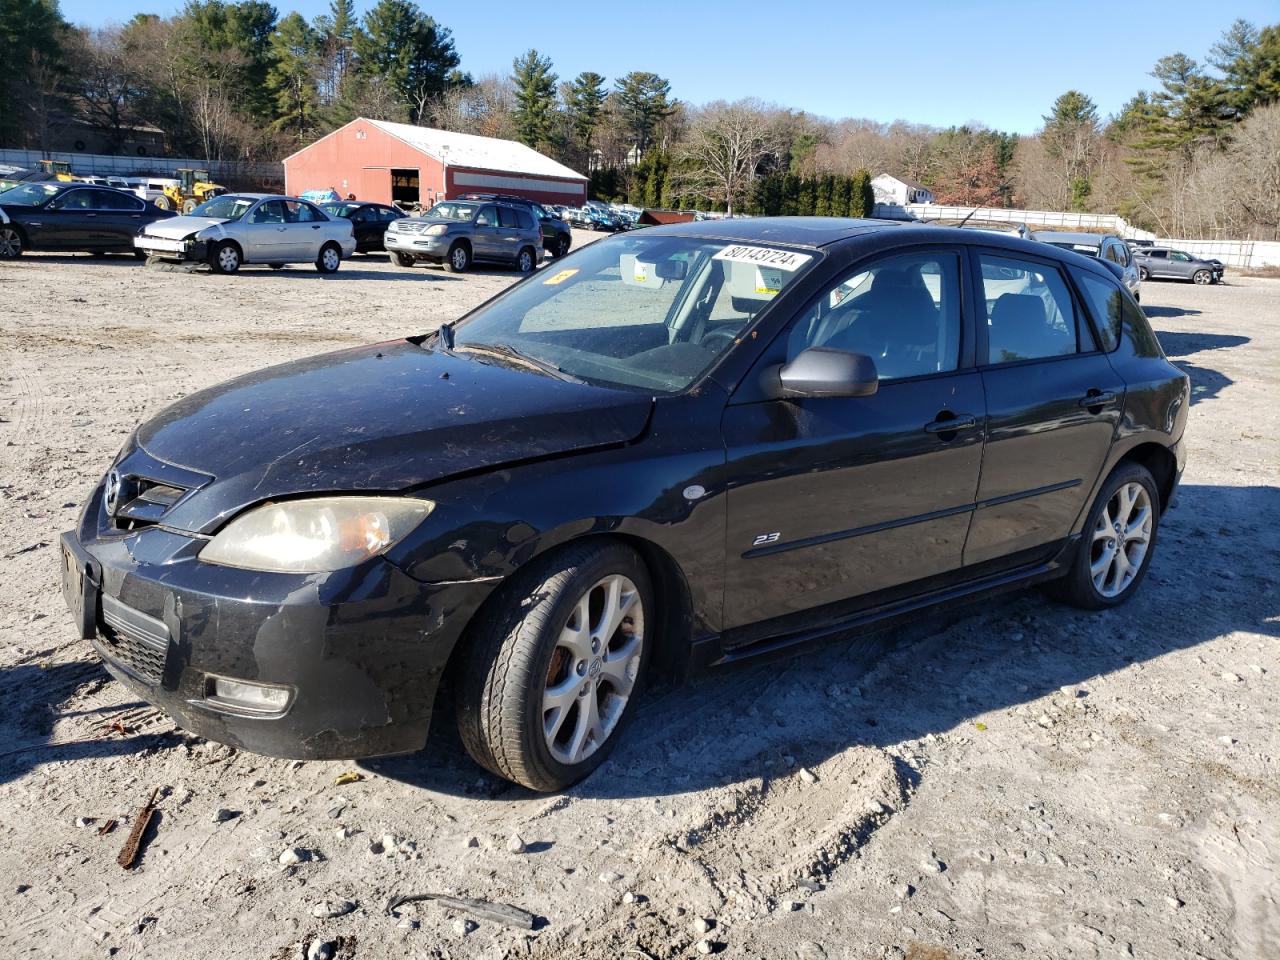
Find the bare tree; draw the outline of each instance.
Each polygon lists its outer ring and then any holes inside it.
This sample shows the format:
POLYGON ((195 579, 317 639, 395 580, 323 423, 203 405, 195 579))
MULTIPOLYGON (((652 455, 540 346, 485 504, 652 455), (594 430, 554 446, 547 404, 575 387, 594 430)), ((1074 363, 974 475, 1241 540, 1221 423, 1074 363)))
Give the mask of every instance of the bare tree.
POLYGON ((723 202, 729 214, 733 214, 734 204, 743 197, 757 176, 761 162, 781 150, 781 142, 758 102, 743 100, 730 105, 720 102, 709 104, 690 124, 686 138, 676 155, 682 166, 682 189, 700 193, 713 202, 723 202))

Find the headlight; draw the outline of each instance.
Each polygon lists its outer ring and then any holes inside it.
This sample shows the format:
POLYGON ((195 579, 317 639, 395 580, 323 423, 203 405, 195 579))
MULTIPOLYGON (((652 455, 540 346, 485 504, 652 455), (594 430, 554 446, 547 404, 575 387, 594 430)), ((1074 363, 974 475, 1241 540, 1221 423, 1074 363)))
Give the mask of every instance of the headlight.
POLYGON ((434 510, 434 502, 412 498, 347 496, 304 499, 263 505, 235 518, 202 549, 199 559, 223 565, 270 572, 297 573, 327 572, 353 566, 384 552, 410 532, 434 510))
POLYGON ((445 234, 448 230, 448 224, 437 224, 429 227, 422 233, 427 236, 439 236, 445 234))

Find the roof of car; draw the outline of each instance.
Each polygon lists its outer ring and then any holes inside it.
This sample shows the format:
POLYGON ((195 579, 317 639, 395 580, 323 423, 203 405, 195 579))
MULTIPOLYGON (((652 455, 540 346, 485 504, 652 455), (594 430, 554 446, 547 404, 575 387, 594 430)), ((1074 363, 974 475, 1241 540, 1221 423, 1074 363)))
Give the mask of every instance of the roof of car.
POLYGON ((1108 234, 1080 233, 1065 231, 1034 231, 1031 236, 1036 240, 1051 243, 1077 243, 1083 245, 1100 245, 1104 239, 1114 235, 1108 234))
POLYGON ((697 221, 646 228, 646 233, 664 234, 736 241, 752 241, 818 248, 851 237, 883 230, 897 229, 912 225, 913 221, 823 217, 753 217, 697 221))

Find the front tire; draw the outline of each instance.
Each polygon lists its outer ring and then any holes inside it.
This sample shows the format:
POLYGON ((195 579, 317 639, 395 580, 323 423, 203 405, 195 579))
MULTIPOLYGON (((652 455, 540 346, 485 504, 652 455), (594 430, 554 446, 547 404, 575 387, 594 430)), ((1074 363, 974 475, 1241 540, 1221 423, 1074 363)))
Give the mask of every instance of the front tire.
POLYGON ((392 253, 392 259, 396 265, 406 268, 410 268, 414 266, 415 258, 410 255, 397 251, 392 253))
POLYGON ((1212 273, 1207 270, 1196 270, 1192 278, 1194 284, 1201 285, 1207 285, 1213 282, 1213 278, 1212 273))
POLYGON ((633 550, 619 543, 604 541, 573 546, 533 562, 502 588, 471 629, 456 678, 458 727, 465 747, 478 763, 499 775, 539 792, 562 790, 590 774, 609 755, 640 691, 653 642, 645 626, 657 622, 650 577, 642 560, 633 550))
POLYGON ((172 211, 172 204, 167 195, 161 194, 152 201, 157 208, 164 211, 172 211))
POLYGON ((470 249, 465 243, 457 243, 450 249, 446 262, 448 270, 453 273, 462 273, 470 268, 472 257, 470 249))
POLYGON ((342 257, 340 248, 334 243, 326 243, 320 250, 315 263, 316 270, 323 274, 333 274, 339 269, 342 257))
POLYGON ((1136 463, 1123 463, 1112 472, 1098 493, 1083 530, 1083 539, 1067 576, 1051 585, 1053 592, 1063 601, 1084 609, 1099 610, 1120 605, 1130 599, 1145 576, 1155 549, 1160 515, 1159 494, 1153 477, 1145 467, 1136 463))
POLYGON ((241 252, 236 244, 230 241, 222 241, 216 245, 210 253, 209 260, 211 268, 215 273, 226 274, 235 274, 239 269, 242 262, 241 252))
POLYGON ((0 230, 0 259, 15 259, 21 255, 24 249, 23 237, 18 230, 10 226, 2 226, 0 230))
POLYGON ((200 204, 197 200, 189 198, 183 202, 181 212, 185 215, 191 215, 200 204))

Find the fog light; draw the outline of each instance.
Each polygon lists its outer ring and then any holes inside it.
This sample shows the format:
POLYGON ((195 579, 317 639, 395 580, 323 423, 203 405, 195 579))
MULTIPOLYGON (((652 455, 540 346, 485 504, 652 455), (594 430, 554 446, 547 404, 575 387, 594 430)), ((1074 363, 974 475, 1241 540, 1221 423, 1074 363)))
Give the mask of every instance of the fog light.
POLYGON ((288 688, 220 677, 209 677, 205 697, 213 704, 230 709, 263 714, 282 714, 287 708, 292 698, 292 691, 288 688))

